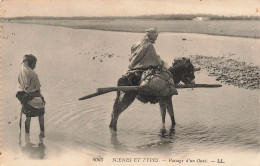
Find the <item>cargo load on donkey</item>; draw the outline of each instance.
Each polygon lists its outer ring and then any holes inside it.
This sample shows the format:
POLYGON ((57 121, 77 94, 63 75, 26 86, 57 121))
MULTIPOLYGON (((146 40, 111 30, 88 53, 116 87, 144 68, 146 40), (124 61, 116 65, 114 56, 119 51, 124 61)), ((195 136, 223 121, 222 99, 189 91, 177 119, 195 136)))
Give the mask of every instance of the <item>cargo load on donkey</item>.
POLYGON ((163 67, 160 67, 159 65, 159 67, 152 69, 145 70, 142 75, 140 83, 140 86, 143 92, 146 94, 154 95, 163 97, 168 96, 177 95, 178 93, 175 87, 173 77, 169 70, 163 67))
POLYGON ((149 102, 154 104, 158 102, 160 97, 165 97, 174 95, 178 95, 178 93, 174 83, 173 77, 169 70, 164 67, 160 66, 158 66, 158 67, 145 70, 142 74, 141 79, 139 84, 140 88, 140 90, 136 98, 142 102, 145 103, 149 102))

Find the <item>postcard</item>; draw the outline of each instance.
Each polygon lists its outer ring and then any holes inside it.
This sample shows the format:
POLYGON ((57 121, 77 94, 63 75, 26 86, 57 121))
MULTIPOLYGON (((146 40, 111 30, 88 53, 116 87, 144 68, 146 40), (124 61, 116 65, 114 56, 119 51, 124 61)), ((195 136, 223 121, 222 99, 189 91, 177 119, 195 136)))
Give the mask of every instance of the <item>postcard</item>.
POLYGON ((260 104, 260 79, 259 75, 260 59, 260 2, 256 0, 247 1, 237 0, 111 0, 76 0, 72 1, 58 0, 1 0, 1 19, 1 113, 0 166, 26 165, 41 166, 45 165, 64 166, 105 166, 109 165, 122 166, 132 165, 173 166, 241 166, 260 166, 260 160, 260 104))

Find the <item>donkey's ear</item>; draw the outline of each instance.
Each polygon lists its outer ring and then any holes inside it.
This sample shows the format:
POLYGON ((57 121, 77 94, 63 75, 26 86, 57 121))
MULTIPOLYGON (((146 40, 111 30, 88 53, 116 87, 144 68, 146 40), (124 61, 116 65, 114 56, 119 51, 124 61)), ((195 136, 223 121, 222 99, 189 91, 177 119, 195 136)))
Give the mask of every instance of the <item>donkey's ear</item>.
POLYGON ((190 63, 190 59, 186 59, 188 60, 186 61, 190 63))

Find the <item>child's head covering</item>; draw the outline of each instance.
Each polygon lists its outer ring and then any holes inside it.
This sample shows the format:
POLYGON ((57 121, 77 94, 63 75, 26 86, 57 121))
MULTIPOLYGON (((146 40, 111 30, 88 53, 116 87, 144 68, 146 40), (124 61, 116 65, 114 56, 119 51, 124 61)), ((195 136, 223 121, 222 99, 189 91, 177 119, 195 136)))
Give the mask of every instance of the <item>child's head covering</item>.
POLYGON ((23 60, 23 62, 28 61, 28 63, 31 63, 37 61, 37 59, 34 55, 30 54, 26 55, 24 55, 23 60))

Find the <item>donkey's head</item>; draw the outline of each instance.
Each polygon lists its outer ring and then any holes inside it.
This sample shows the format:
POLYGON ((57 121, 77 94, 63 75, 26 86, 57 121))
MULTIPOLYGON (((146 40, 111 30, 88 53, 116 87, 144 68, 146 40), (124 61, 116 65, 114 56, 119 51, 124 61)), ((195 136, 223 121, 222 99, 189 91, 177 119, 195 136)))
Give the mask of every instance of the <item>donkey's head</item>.
POLYGON ((195 80, 195 74, 194 76, 195 69, 193 65, 190 61, 190 59, 183 57, 184 58, 175 59, 172 65, 169 69, 169 70, 172 74, 173 75, 174 83, 177 84, 181 81, 186 84, 193 84, 195 83, 194 78, 195 80))

